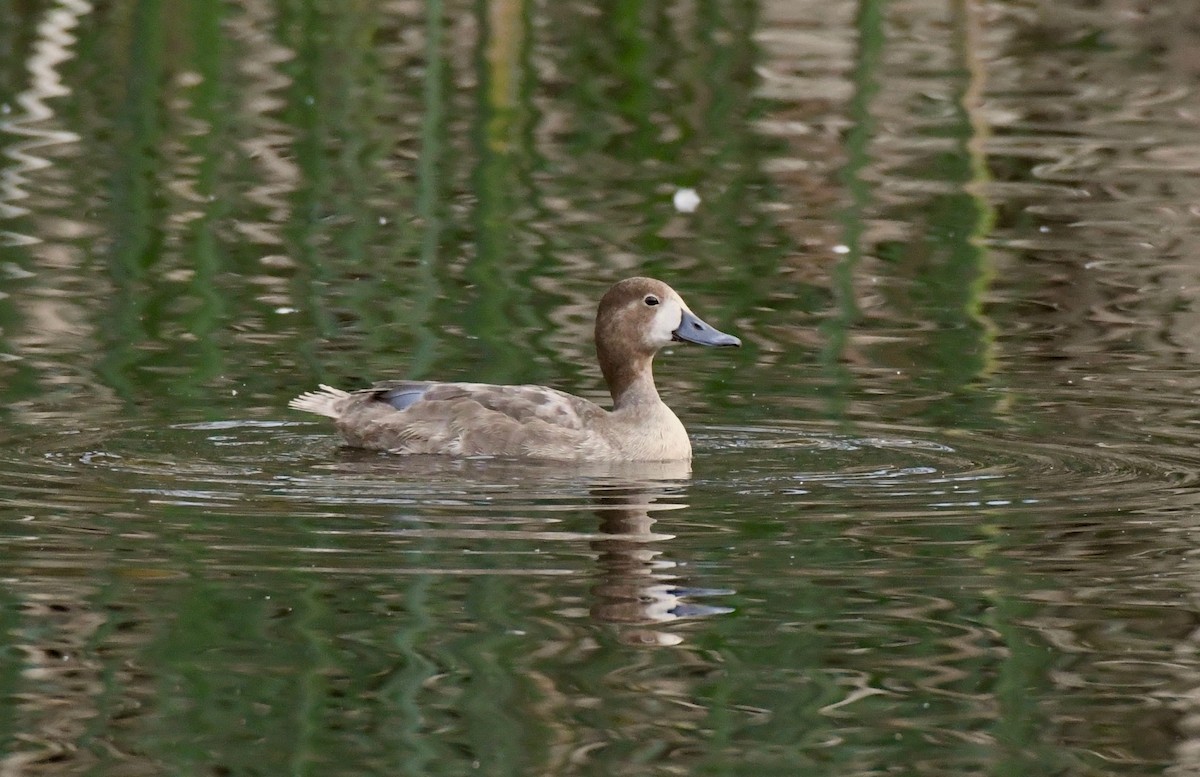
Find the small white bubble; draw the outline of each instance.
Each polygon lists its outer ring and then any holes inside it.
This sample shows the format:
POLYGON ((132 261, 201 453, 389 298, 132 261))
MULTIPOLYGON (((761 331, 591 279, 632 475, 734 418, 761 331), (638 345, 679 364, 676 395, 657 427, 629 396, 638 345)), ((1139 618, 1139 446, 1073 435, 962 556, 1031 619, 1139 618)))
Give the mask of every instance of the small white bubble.
POLYGON ((297 308, 289 307, 277 307, 274 312, 280 315, 285 315, 292 314, 298 312, 297 308))
POLYGON ((850 247, 843 244, 833 245, 831 251, 836 254, 848 254, 850 251, 850 247))
POLYGON ((689 188, 681 188, 676 190, 673 196, 673 203, 676 210, 681 213, 693 213, 702 201, 695 189, 689 188))
POLYGON ((381 225, 385 225, 388 223, 388 219, 384 216, 380 216, 377 222, 381 225))
POLYGON ((1048 233, 1050 232, 1050 228, 1044 225, 1039 227, 1039 232, 1044 233, 1048 233))

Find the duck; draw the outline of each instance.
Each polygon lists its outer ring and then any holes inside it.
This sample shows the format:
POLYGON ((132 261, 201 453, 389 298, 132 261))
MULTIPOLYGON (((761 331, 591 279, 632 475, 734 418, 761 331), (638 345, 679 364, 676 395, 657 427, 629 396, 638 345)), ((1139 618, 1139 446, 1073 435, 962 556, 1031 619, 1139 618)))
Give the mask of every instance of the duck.
POLYGON ((618 281, 600 298, 595 321, 594 337, 597 359, 612 400, 611 409, 572 394, 541 385, 504 385, 414 380, 387 380, 350 392, 324 384, 289 401, 290 408, 331 418, 348 446, 400 454, 430 454, 477 457, 497 457, 586 462, 691 461, 692 445, 680 418, 660 399, 651 367, 658 350, 677 342, 713 347, 740 347, 741 339, 718 330, 698 317, 670 285, 654 278, 636 277, 618 281))

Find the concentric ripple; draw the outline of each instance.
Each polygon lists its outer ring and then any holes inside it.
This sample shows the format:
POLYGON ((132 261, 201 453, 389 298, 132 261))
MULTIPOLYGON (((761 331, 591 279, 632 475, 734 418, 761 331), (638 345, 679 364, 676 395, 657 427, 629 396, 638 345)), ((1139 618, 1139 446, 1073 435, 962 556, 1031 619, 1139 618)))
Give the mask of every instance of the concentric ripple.
POLYGON ((1033 439, 1013 432, 957 430, 951 432, 899 426, 876 426, 864 434, 822 431, 817 425, 779 425, 768 427, 712 427, 702 432, 698 469, 704 470, 703 461, 721 458, 730 487, 747 496, 772 496, 813 506, 848 503, 883 519, 897 513, 955 511, 1034 506, 1040 514, 1048 511, 1086 512, 1089 502, 1098 509, 1124 511, 1163 508, 1165 499, 1175 506, 1196 504, 1195 477, 1175 456, 1152 457, 1144 446, 1099 444, 1058 435, 1052 440, 1033 439))
POLYGON ((1190 507, 1196 503, 1195 474, 1175 456, 1157 460, 1138 447, 1098 444, 1061 436, 1046 441, 1003 431, 940 430, 884 425, 850 431, 832 430, 817 424, 776 423, 769 426, 711 426, 695 430, 696 458, 689 472, 685 465, 586 467, 480 458, 402 457, 342 448, 322 425, 274 421, 230 420, 147 428, 135 427, 41 436, 4 448, 10 460, 0 463, 9 508, 19 512, 121 510, 200 509, 209 515, 285 514, 291 518, 327 519, 368 513, 411 521, 481 522, 493 527, 507 523, 552 522, 555 514, 590 510, 602 494, 636 491, 652 495, 642 501, 649 512, 688 505, 689 489, 719 490, 747 499, 871 511, 877 517, 1033 506, 1039 511, 1086 511, 1089 503, 1100 509, 1122 511, 1190 507))

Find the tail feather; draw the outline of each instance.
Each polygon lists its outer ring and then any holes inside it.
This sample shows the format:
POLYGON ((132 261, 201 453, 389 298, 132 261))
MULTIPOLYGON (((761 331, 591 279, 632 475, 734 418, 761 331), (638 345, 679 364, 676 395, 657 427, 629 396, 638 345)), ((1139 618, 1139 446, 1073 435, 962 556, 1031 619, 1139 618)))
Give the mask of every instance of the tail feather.
POLYGON ((289 401, 288 406, 293 409, 325 416, 336 419, 341 415, 341 401, 350 396, 350 392, 326 385, 320 384, 319 390, 306 392, 289 401))

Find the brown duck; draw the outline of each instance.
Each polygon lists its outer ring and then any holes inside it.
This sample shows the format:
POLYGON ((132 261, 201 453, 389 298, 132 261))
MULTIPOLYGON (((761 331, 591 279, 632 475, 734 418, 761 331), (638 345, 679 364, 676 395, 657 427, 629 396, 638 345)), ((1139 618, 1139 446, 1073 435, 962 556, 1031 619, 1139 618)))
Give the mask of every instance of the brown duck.
POLYGON ((691 459, 691 444, 681 421, 661 400, 654 382, 651 363, 658 350, 675 340, 710 346, 741 346, 738 338, 715 329, 693 314, 681 297, 668 284, 649 278, 630 278, 613 285, 600 300, 594 332, 598 361, 614 402, 610 411, 590 401, 544 386, 411 381, 386 381, 352 393, 325 385, 290 400, 290 408, 331 417, 348 445, 405 454, 486 455, 573 461, 667 461, 691 459))

